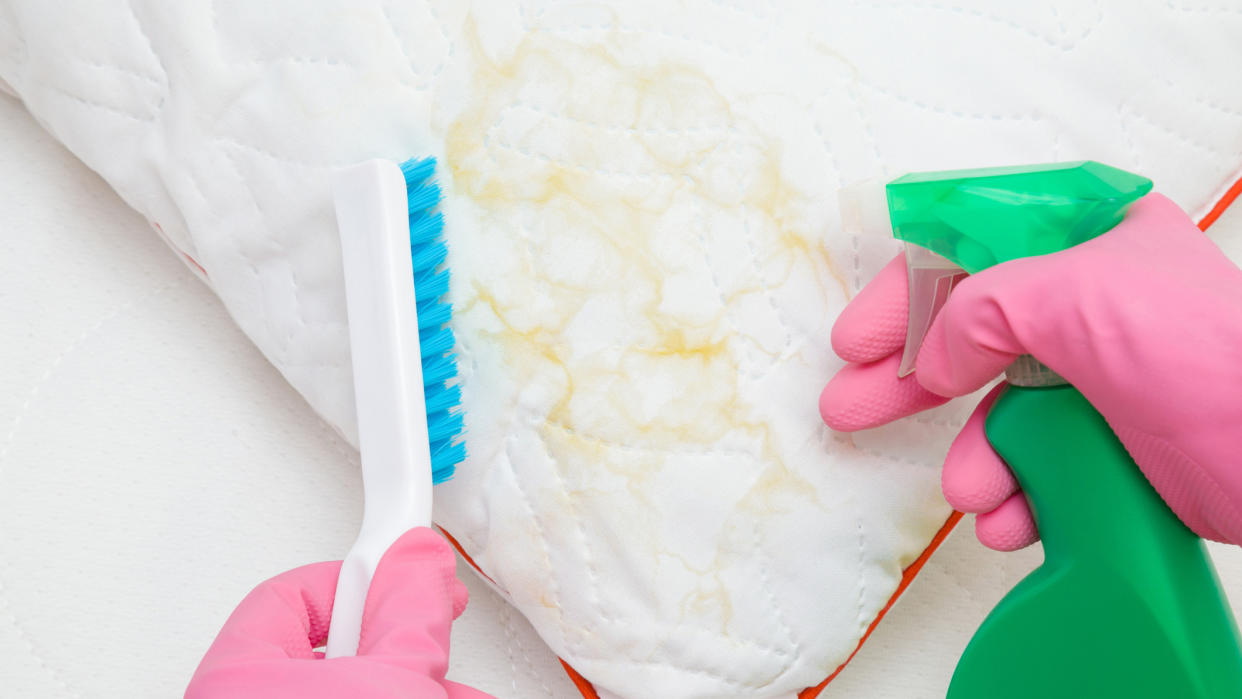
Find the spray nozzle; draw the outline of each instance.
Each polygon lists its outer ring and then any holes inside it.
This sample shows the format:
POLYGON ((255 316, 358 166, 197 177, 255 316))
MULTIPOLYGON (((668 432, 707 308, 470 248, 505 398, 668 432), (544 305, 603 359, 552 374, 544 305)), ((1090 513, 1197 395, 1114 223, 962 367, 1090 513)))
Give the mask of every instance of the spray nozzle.
MULTIPOLYGON (((872 230, 890 226, 894 236, 906 242, 910 297, 907 339, 899 372, 902 377, 913 371, 915 358, 930 325, 957 283, 965 276, 1008 260, 1057 252, 1099 236, 1120 222, 1131 204, 1153 188, 1149 179, 1092 161, 906 174, 885 186, 886 202, 880 199, 875 184, 861 183, 841 190, 842 216, 847 229, 872 230)), ((1041 382, 1049 378, 1046 370, 1036 363, 1030 377, 1041 382)))

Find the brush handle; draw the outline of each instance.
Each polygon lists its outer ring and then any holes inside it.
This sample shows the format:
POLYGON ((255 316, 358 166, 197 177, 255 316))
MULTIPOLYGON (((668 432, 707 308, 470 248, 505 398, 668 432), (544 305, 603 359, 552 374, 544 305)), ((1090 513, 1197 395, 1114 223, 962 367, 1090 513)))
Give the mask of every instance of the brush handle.
POLYGON ((432 480, 409 235, 408 204, 404 175, 395 163, 375 159, 337 172, 334 183, 335 206, 341 241, 365 506, 360 532, 341 567, 330 624, 326 657, 356 655, 367 590, 379 560, 390 546, 408 529, 431 524, 432 480))

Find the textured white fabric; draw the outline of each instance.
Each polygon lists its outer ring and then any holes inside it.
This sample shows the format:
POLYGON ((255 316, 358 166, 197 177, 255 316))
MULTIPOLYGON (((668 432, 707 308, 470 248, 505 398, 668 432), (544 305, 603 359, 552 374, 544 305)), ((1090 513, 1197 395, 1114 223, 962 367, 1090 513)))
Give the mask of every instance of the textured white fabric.
MULTIPOLYGON (((249 585, 290 565, 340 556, 359 514, 355 459, 240 334, 211 294, 172 259, 140 218, 38 127, 15 101, 0 101, 0 161, 0 218, 7 232, 0 270, 0 327, 21 342, 0 343, 0 643, 5 696, 67 699, 71 697, 167 697, 179 694, 214 633, 249 585), (151 531, 140 548, 117 541, 117 532, 151 531), (183 517, 188 491, 207 506, 183 517)), ((964 525, 946 543, 847 669, 822 696, 826 699, 942 699, 956 659, 985 613, 1040 558, 1037 549, 1006 556, 981 548, 964 525)), ((568 699, 579 696, 530 626, 475 576, 464 573, 472 603, 454 626, 451 676, 505 698, 568 699)), ((1236 603, 1242 594, 1242 548, 1213 546, 1221 576, 1236 603)), ((1235 209, 1213 227, 1218 239, 1242 244, 1242 209, 1235 209)))
POLYGON ((1230 76, 1242 14, 1229 5, 1078 3, 1000 8, 988 3, 763 4, 352 3, 47 3, 12 1, 0 17, 0 74, 41 121, 200 267, 239 325, 321 415, 348 436, 354 431, 339 265, 325 176, 330 167, 366 157, 441 156, 472 457, 437 497, 438 515, 555 650, 604 688, 623 696, 777 696, 819 681, 843 660, 948 511, 936 492, 938 460, 960 415, 948 412, 848 439, 819 430, 813 398, 836 364, 826 352, 829 322, 844 302, 893 250, 885 235, 851 236, 837 224, 836 189, 861 178, 907 170, 1090 157, 1147 173, 1182 206, 1201 211, 1236 177, 1242 136, 1242 100, 1230 76))
MULTIPOLYGON (((0 697, 59 699, 75 697, 162 698, 180 696, 200 658, 229 613, 254 584, 295 565, 340 558, 353 537, 361 502, 357 454, 319 419, 236 327, 214 295, 168 253, 143 219, 33 121, 17 100, 0 95, 0 222, 0 326, 7 341, 0 343, 0 697)), ((470 605, 454 626, 450 678, 469 682, 499 697, 573 699, 579 695, 529 624, 461 562, 459 574, 471 590, 470 605)))

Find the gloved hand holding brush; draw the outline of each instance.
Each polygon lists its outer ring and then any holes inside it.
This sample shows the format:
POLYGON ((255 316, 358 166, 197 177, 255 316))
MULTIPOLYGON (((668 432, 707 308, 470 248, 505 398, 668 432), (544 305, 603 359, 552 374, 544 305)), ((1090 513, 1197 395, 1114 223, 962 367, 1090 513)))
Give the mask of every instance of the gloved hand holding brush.
POLYGON ((431 158, 400 163, 372 159, 334 173, 334 198, 340 237, 366 511, 359 534, 344 562, 318 564, 290 571, 259 586, 237 608, 199 666, 186 697, 323 697, 465 699, 489 696, 445 679, 451 623, 466 607, 466 588, 454 577, 454 556, 447 542, 430 530, 433 484, 448 479, 467 453, 459 437, 464 427, 449 318, 447 249, 441 238, 443 217, 435 211, 441 192, 432 179, 436 162, 431 158), (313 649, 325 644, 327 657, 313 649))
MULTIPOLYGON (((1009 261, 962 280, 926 335, 914 374, 899 380, 897 369, 907 327, 907 279, 904 258, 895 259, 849 304, 832 329, 833 350, 850 363, 833 378, 821 395, 820 411, 828 426, 845 432, 874 427, 976 391, 997 377, 1017 356, 1029 353, 1077 387, 1106 419, 1157 491, 1187 526, 1205 538, 1242 544, 1242 273, 1169 199, 1154 193, 1135 203, 1124 221, 1105 235, 1055 254, 1009 261)), ((978 514, 975 531, 983 544, 1001 550, 1016 550, 1039 539, 1034 520, 1012 474, 990 446, 984 434, 984 418, 1003 385, 984 399, 948 452, 942 479, 946 499, 957 509, 978 514)))
POLYGON ((317 563, 291 570, 259 585, 237 607, 202 660, 185 694, 188 699, 213 699, 219 697, 267 699, 333 697, 448 699, 486 699, 489 694, 446 680, 451 622, 466 608, 467 590, 455 576, 453 551, 443 538, 426 527, 407 531, 383 556, 372 579, 362 620, 362 632, 357 655, 326 660, 314 649, 325 642, 341 562, 317 563))

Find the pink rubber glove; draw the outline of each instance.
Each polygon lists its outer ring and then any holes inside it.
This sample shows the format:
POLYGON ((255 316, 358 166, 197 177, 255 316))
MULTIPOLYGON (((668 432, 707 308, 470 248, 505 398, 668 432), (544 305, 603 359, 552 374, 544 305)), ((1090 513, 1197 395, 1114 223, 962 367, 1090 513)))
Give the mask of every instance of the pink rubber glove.
MULTIPOLYGON (((1077 387, 1110 424, 1141 469, 1174 512, 1201 537, 1242 544, 1242 274, 1175 204, 1155 193, 1135 204, 1122 224, 1101 237, 1056 254, 1007 262, 963 280, 931 327, 917 360, 915 374, 899 380, 896 376, 907 316, 907 280, 903 257, 894 260, 847 307, 832 330, 833 349, 850 363, 824 389, 819 404, 824 421, 832 428, 846 432, 876 426, 976 391, 998 376, 1018 354, 1032 354, 1077 387)), ((1003 384, 984 399, 950 448, 941 478, 947 502, 960 511, 976 513, 976 534, 983 544, 1002 551, 1022 548, 1039 539, 1033 518, 1012 474, 986 441, 983 419, 1003 384)))
POLYGON ((491 695, 443 679, 447 669, 451 623, 465 608, 469 594, 454 573, 454 553, 444 538, 427 528, 415 528, 405 534, 381 557, 366 600, 358 656, 326 660, 314 649, 325 642, 341 561, 314 564, 288 571, 257 586, 237 607, 202 660, 185 694, 188 699, 296 697, 300 699, 335 698, 483 699, 491 695))

